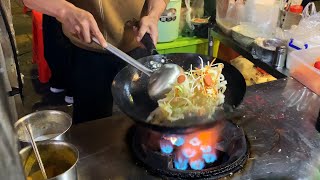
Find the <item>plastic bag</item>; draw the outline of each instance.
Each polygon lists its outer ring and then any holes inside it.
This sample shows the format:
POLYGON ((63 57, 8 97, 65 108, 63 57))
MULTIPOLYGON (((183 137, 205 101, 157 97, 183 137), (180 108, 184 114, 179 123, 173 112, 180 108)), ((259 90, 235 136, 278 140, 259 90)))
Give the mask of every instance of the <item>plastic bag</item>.
POLYGON ((317 97, 319 96, 307 88, 301 88, 297 89, 297 83, 298 82, 289 80, 282 94, 284 96, 285 100, 286 107, 292 108, 292 107, 296 108, 297 111, 314 111, 313 109, 320 103, 320 99, 317 97))
POLYGON ((217 19, 223 19, 235 25, 237 25, 243 20, 244 14, 244 1, 242 0, 219 0, 221 1, 216 1, 217 5, 216 4, 217 12, 217 19))
POLYGON ((202 18, 204 14, 204 0, 196 0, 192 2, 192 5, 190 0, 185 0, 186 10, 186 22, 188 26, 191 30, 194 30, 195 28, 193 24, 192 23, 192 19, 197 18, 202 18))
POLYGON ((303 17, 299 24, 296 26, 292 26, 292 27, 286 34, 286 39, 290 40, 289 47, 290 47, 295 50, 306 49, 310 48, 311 47, 315 47, 320 46, 320 12, 317 12, 316 9, 315 5, 313 2, 308 4, 305 8, 303 12, 303 17))
POLYGON ((191 30, 194 30, 194 27, 191 22, 192 18, 191 20, 191 11, 192 11, 191 7, 190 0, 185 0, 186 10, 186 22, 188 26, 191 30))
POLYGON ((235 26, 240 24, 240 22, 245 21, 245 16, 244 1, 242 0, 217 0, 216 3, 216 21, 217 23, 224 32, 228 34, 231 32, 231 28, 235 26))
POLYGON ((280 6, 279 1, 271 0, 247 0, 245 4, 246 19, 248 23, 250 23, 260 29, 261 32, 267 36, 274 34, 275 34, 279 18, 280 8, 280 6))
POLYGON ((196 36, 202 38, 207 38, 208 25, 209 19, 211 17, 204 17, 204 0, 184 0, 184 2, 185 8, 183 5, 181 12, 181 18, 180 25, 181 29, 180 30, 180 34, 183 36, 192 37, 196 36))
POLYGON ((308 3, 305 7, 302 14, 303 16, 303 18, 307 18, 311 16, 316 14, 317 12, 315 4, 312 2, 313 3, 308 3))
POLYGON ((194 0, 191 7, 192 11, 191 12, 191 19, 196 18, 202 18, 204 15, 204 0, 194 0))
POLYGON ((236 8, 236 4, 235 0, 229 0, 228 8, 227 10, 225 19, 228 21, 234 23, 232 24, 237 24, 237 18, 238 20, 237 15, 236 8))

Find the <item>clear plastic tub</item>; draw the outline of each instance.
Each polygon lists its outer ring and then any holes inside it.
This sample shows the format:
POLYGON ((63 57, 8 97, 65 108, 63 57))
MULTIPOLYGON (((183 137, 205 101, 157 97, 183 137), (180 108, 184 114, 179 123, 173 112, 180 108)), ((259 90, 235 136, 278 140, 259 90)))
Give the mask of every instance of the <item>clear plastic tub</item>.
POLYGON ((287 67, 290 71, 291 76, 303 84, 317 94, 320 95, 320 70, 317 69, 313 66, 316 61, 320 56, 320 47, 315 47, 317 48, 305 49, 307 50, 294 51, 289 54, 287 61, 287 67))

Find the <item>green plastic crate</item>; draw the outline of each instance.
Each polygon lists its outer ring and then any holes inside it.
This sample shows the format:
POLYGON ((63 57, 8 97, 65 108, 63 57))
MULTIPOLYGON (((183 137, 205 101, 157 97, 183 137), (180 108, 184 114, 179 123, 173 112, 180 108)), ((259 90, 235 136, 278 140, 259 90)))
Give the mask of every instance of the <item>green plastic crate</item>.
POLYGON ((179 37, 179 38, 172 42, 164 43, 158 43, 157 46, 157 50, 160 54, 179 53, 195 53, 207 55, 208 47, 208 41, 209 40, 200 38, 192 37, 179 37))

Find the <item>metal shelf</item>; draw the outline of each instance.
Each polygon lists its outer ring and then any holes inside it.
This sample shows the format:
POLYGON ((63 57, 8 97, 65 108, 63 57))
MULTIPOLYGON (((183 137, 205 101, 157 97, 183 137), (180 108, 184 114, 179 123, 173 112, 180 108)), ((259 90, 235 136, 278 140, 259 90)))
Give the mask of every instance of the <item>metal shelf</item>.
MULTIPOLYGON (((209 37, 209 47, 210 51, 212 49, 212 45, 215 40, 219 40, 221 43, 230 48, 231 48, 238 53, 250 61, 257 66, 261 68, 276 78, 279 79, 285 78, 289 76, 289 70, 285 68, 276 68, 270 64, 254 58, 251 54, 251 49, 248 49, 242 46, 231 38, 222 32, 217 26, 218 25, 213 25, 213 26, 209 28, 208 39, 209 37)), ((212 56, 212 51, 210 52, 209 50, 209 55, 212 56)))

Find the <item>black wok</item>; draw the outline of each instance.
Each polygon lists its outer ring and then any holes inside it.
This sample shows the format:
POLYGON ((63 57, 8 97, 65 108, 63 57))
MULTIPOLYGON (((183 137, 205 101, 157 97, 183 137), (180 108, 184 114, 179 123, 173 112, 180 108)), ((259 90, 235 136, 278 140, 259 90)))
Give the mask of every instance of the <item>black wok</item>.
MULTIPOLYGON (((192 119, 187 119, 178 120, 173 122, 167 121, 165 123, 157 124, 153 124, 147 121, 149 114, 158 107, 157 102, 150 99, 147 92, 148 79, 149 77, 131 66, 127 66, 119 72, 115 78, 112 86, 112 90, 114 101, 122 111, 136 122, 140 124, 161 132, 185 132, 186 130, 191 131, 195 129, 208 127, 217 121, 215 118, 207 119, 208 118, 192 119)), ((224 110, 228 109, 229 110, 237 107, 242 101, 246 91, 246 86, 245 81, 241 73, 233 66, 226 62, 216 59, 215 63, 224 63, 224 68, 222 73, 227 81, 227 89, 225 93, 225 97, 224 110)), ((186 70, 190 69, 190 64, 194 67, 200 67, 201 63, 199 56, 203 59, 205 63, 208 61, 212 62, 212 58, 204 55, 185 53, 176 53, 178 54, 156 55, 150 56, 139 59, 140 62, 150 68, 150 61, 159 62, 165 60, 169 63, 176 63, 186 70)))

